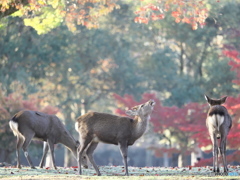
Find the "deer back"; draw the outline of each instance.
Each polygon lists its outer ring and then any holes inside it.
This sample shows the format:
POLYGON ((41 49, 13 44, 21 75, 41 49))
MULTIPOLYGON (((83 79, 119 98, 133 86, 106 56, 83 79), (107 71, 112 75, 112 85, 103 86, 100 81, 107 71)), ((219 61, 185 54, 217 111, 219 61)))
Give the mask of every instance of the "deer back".
POLYGON ((96 140, 94 141, 101 141, 106 143, 117 144, 118 144, 119 140, 122 139, 131 138, 132 133, 134 124, 136 124, 133 119, 126 117, 122 117, 109 114, 106 113, 90 112, 86 114, 82 116, 81 116, 77 119, 77 123, 76 130, 79 131, 80 135, 84 135, 85 136, 87 135, 96 140))
POLYGON ((17 123, 18 123, 18 129, 20 133, 24 136, 28 134, 28 132, 34 132, 35 136, 33 137, 44 141, 45 141, 50 138, 53 142, 54 143, 58 143, 59 138, 60 138, 65 130, 65 128, 63 124, 59 119, 59 118, 54 115, 49 115, 44 113, 33 111, 25 110, 17 113, 11 120, 17 123))

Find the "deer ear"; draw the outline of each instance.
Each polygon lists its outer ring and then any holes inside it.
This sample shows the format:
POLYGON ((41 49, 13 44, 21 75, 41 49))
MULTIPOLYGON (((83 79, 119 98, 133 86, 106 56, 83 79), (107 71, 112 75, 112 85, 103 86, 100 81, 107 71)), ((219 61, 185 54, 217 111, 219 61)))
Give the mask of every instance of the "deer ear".
POLYGON ((207 95, 204 95, 207 102, 209 103, 210 99, 207 95))
POLYGON ((206 95, 204 95, 206 100, 211 107, 212 104, 212 99, 210 98, 206 95))
POLYGON ((130 110, 125 111, 126 114, 130 116, 134 116, 137 115, 136 111, 130 110))
POLYGON ((220 99, 221 103, 221 104, 225 103, 225 102, 227 98, 227 96, 224 97, 220 99))

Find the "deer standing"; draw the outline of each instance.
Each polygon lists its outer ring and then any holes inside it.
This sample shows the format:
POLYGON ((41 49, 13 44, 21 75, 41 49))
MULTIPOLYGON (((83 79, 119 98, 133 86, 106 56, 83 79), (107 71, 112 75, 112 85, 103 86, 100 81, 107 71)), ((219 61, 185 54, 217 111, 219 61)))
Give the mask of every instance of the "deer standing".
POLYGON ((222 160, 224 168, 224 173, 227 173, 228 171, 226 159, 226 146, 227 136, 231 128, 232 124, 232 120, 227 110, 222 104, 226 102, 227 96, 220 99, 212 99, 205 95, 205 97, 210 106, 210 108, 207 115, 206 123, 212 143, 213 147, 213 171, 217 174, 220 172, 219 167, 218 154, 220 153, 222 160), (220 139, 220 147, 218 144, 218 139, 220 139))
MULTIPOLYGON (((51 153, 51 156, 54 168, 57 169, 55 164, 54 151, 54 144, 61 143, 67 147, 74 155, 76 159, 77 155, 77 149, 80 144, 75 140, 62 123, 57 116, 34 111, 24 110, 14 115, 12 119, 10 120, 9 125, 13 132, 16 137, 17 135, 17 145, 16 149, 17 153, 17 168, 21 168, 19 151, 22 146, 25 156, 31 168, 35 170, 35 168, 29 156, 27 149, 30 143, 33 138, 35 139, 44 141, 44 146, 43 155, 39 167, 42 168, 45 161, 48 150, 50 149, 51 153)), ((86 165, 86 162, 83 163, 86 165)))
POLYGON ((124 117, 103 113, 94 112, 90 112, 78 118, 75 127, 79 134, 79 138, 81 145, 79 147, 78 154, 79 152, 78 160, 79 174, 82 175, 81 163, 80 159, 81 159, 84 151, 86 151, 86 154, 89 160, 92 164, 94 168, 98 175, 102 175, 101 174, 94 160, 92 155, 98 144, 100 142, 117 145, 119 145, 122 157, 123 157, 125 169, 125 175, 128 175, 127 152, 128 146, 133 145, 136 140, 142 136, 146 129, 150 118, 150 114, 152 113, 155 103, 153 100, 151 100, 145 103, 134 107, 130 110, 126 111, 126 114, 130 116, 135 116, 134 119, 128 117, 124 117))

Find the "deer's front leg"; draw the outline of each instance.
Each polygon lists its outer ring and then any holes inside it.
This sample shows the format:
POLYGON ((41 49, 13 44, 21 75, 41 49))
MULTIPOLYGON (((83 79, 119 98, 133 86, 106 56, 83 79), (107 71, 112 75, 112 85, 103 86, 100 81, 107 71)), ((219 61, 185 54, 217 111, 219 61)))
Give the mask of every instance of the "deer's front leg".
POLYGON ((41 167, 42 169, 45 162, 47 153, 48 153, 49 147, 45 141, 43 144, 43 155, 39 165, 40 169, 41 167))
POLYGON ((56 171, 57 169, 55 162, 54 151, 54 143, 50 140, 48 138, 47 142, 49 147, 52 160, 53 165, 55 169, 56 171))
POLYGON ((120 147, 121 154, 123 158, 125 169, 125 175, 128 176, 129 176, 128 171, 127 155, 128 151, 127 153, 128 149, 127 142, 121 142, 119 143, 120 147))

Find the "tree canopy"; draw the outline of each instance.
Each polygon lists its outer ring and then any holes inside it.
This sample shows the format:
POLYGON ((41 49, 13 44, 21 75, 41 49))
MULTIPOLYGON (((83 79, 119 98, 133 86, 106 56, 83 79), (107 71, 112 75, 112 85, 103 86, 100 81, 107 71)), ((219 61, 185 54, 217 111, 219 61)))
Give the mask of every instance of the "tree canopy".
MULTIPOLYGON (((42 28, 53 28, 63 20, 71 31, 76 31, 76 25, 82 25, 88 28, 99 28, 99 19, 103 16, 107 15, 115 9, 120 9, 119 0, 71 0, 67 1, 57 0, 8 0, 2 0, 0 3, 0 17, 5 17, 19 11, 18 15, 24 16, 26 24, 38 29, 42 26, 42 28)), ((211 6, 207 0, 194 0, 190 1, 182 0, 139 0, 134 2, 135 6, 133 10, 136 16, 133 18, 136 23, 143 23, 148 24, 149 21, 154 21, 163 19, 167 16, 172 16, 176 23, 186 23, 191 25, 195 31, 199 26, 201 27, 205 26, 205 21, 209 14, 211 6)), ((215 0, 213 3, 217 4, 222 2, 215 0)), ((131 2, 127 0, 126 2, 131 2)))

